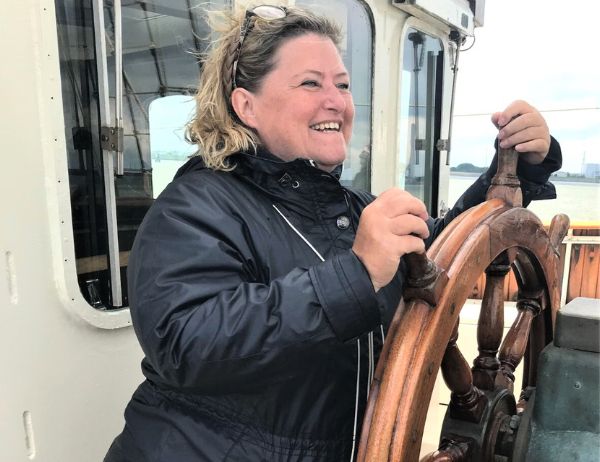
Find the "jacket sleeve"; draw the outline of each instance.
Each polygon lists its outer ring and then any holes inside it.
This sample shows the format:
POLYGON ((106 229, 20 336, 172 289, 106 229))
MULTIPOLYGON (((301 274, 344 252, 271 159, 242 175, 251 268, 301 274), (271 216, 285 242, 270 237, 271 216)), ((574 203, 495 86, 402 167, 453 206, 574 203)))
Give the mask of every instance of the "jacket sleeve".
POLYGON ((255 387, 295 374, 292 364, 303 364, 316 359, 314 345, 343 342, 375 327, 380 321, 377 299, 365 270, 356 256, 350 251, 308 268, 297 267, 280 277, 270 280, 270 268, 265 268, 258 248, 266 244, 257 242, 248 229, 243 211, 236 209, 235 201, 191 174, 169 186, 149 211, 138 233, 130 259, 128 273, 130 305, 133 324, 147 361, 163 383, 171 386, 208 391, 240 390, 247 386, 255 387))
MULTIPOLYGON (((554 185, 548 181, 552 173, 560 169, 562 165, 562 155, 559 143, 552 136, 549 151, 543 162, 536 165, 530 164, 519 158, 517 169, 517 174, 521 183, 521 188, 523 195, 523 206, 527 207, 532 200, 556 199, 556 191, 554 185)), ((439 235, 446 225, 460 214, 468 209, 485 201, 486 194, 497 169, 497 153, 487 170, 466 190, 453 207, 443 218, 430 219, 428 223, 430 230, 430 236, 426 242, 427 247, 439 235)), ((494 144, 497 146, 497 139, 494 144)))

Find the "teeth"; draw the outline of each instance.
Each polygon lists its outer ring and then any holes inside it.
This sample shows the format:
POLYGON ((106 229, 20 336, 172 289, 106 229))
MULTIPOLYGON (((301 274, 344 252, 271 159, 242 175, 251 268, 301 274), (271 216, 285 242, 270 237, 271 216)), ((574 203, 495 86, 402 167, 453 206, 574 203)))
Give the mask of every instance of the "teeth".
POLYGON ((340 129, 340 124, 336 122, 328 122, 324 123, 321 123, 313 125, 309 128, 322 131, 327 130, 332 130, 339 131, 340 129))

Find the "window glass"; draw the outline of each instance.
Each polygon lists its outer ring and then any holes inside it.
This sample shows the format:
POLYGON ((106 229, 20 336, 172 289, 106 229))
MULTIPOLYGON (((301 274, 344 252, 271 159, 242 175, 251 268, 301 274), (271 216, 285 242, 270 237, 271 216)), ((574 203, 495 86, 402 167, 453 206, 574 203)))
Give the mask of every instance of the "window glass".
MULTIPOLYGON (((123 174, 115 177, 117 250, 123 303, 113 303, 111 287, 115 280, 109 265, 111 227, 107 218, 111 213, 106 204, 103 151, 101 145, 99 87, 104 83, 98 74, 97 38, 99 31, 95 26, 92 0, 56 0, 62 86, 77 273, 81 290, 88 303, 99 309, 112 309, 128 305, 126 271, 129 254, 138 227, 153 201, 170 181, 178 168, 195 149, 184 141, 184 127, 194 109, 193 95, 201 69, 197 56, 206 50, 212 36, 205 21, 207 10, 231 9, 231 0, 202 1, 198 0, 134 0, 122 3, 123 139, 123 174)), ((296 2, 301 6, 330 16, 344 27, 345 34, 341 48, 344 61, 350 73, 356 110, 354 134, 341 182, 369 190, 370 182, 372 26, 363 5, 355 0, 338 0, 324 4, 309 0, 296 2)), ((113 118, 116 104, 115 65, 115 23, 114 6, 111 0, 104 0, 104 15, 109 107, 113 118)))
POLYGON ((152 168, 153 199, 157 197, 173 178, 178 169, 188 160, 189 156, 195 153, 197 147, 185 141, 185 126, 192 117, 195 107, 194 97, 181 95, 173 95, 154 100, 149 106, 149 127, 152 168))
POLYGON ((409 27, 404 38, 400 91, 399 123, 398 132, 398 158, 396 178, 397 185, 424 201, 431 213, 435 214, 434 208, 437 201, 432 186, 437 179, 437 170, 439 158, 435 145, 439 137, 441 108, 440 104, 441 84, 443 64, 443 50, 440 40, 415 29, 409 27))
MULTIPOLYGON (((192 152, 191 147, 182 148, 181 131, 189 112, 183 100, 193 92, 201 69, 196 55, 205 50, 210 40, 209 30, 205 22, 205 10, 231 8, 230 1, 168 0, 141 0, 122 3, 123 77, 123 175, 115 177, 116 211, 123 303, 127 307, 126 265, 136 231, 147 210, 173 170, 165 158, 175 151, 185 156, 192 152), (153 156, 162 160, 153 163, 153 156), (156 133, 150 133, 151 124, 156 133), (179 107, 181 112, 173 116, 179 107), (165 136, 170 131, 172 138, 165 136)), ((102 150, 100 145, 99 92, 95 35, 93 6, 90 0, 56 0, 62 86, 77 273, 82 293, 92 306, 104 309, 113 308, 108 260, 108 233, 102 150)), ((110 109, 113 115, 115 106, 115 62, 114 7, 111 1, 105 1, 104 13, 110 109)))

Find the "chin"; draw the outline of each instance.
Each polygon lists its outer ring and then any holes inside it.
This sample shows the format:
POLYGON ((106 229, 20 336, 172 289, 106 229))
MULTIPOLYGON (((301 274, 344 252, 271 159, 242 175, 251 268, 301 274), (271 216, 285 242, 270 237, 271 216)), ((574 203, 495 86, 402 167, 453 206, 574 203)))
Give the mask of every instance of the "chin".
POLYGON ((339 154, 333 155, 332 154, 326 155, 319 155, 314 157, 313 159, 321 170, 324 170, 330 172, 336 167, 344 162, 346 158, 346 153, 344 152, 343 154, 339 154))

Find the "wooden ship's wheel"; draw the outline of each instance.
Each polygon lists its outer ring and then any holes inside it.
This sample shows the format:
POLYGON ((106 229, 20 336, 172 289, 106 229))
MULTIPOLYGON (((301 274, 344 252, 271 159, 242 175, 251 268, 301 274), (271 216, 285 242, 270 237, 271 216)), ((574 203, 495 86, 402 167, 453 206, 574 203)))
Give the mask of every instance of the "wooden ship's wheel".
POLYGON ((527 404, 528 391, 535 387, 538 354, 552 339, 554 322, 559 305, 559 247, 568 229, 569 221, 565 215, 555 216, 548 232, 533 213, 521 207, 522 197, 516 172, 517 154, 512 150, 500 150, 498 169, 484 203, 469 210, 453 220, 424 255, 408 255, 410 272, 404 297, 394 317, 375 374, 362 430, 358 462, 410 462, 418 460, 426 416, 439 366, 452 398, 442 429, 439 450, 426 456, 422 461, 455 462, 509 460, 515 437, 512 422, 527 404), (479 354, 470 368, 456 345, 460 310, 484 270, 486 282, 477 331, 479 354), (503 285, 512 265, 518 285, 517 317, 503 341, 504 318, 503 285), (523 393, 518 403, 513 394, 514 370, 524 357, 523 393))

